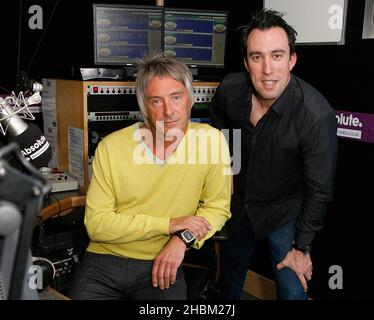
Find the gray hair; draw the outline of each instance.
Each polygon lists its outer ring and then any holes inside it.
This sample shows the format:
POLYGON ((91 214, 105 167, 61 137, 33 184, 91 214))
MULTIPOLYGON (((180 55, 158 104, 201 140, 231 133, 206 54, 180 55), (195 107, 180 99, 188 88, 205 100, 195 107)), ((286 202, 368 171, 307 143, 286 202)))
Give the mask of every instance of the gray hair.
POLYGON ((138 105, 143 115, 145 124, 149 125, 146 115, 147 88, 150 81, 155 77, 170 77, 179 82, 183 83, 187 90, 190 101, 192 107, 194 101, 193 90, 193 79, 190 71, 185 64, 170 56, 166 56, 162 53, 156 53, 145 57, 140 60, 137 72, 136 85, 136 92, 138 105))

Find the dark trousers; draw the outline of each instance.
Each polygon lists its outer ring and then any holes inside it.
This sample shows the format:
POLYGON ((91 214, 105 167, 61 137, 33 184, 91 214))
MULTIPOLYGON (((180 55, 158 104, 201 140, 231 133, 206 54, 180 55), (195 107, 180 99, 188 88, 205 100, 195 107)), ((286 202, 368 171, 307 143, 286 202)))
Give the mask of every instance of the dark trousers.
POLYGON ((82 262, 74 276, 74 281, 69 294, 70 298, 81 300, 117 300, 121 299, 142 300, 183 300, 187 299, 187 290, 184 275, 181 267, 178 269, 176 282, 167 289, 153 288, 151 276, 153 261, 141 260, 127 258, 123 258, 111 255, 90 253, 86 252, 82 262))
MULTIPOLYGON (((221 276, 220 283, 224 299, 239 300, 240 298, 246 275, 252 257, 256 247, 256 241, 253 237, 248 217, 244 215, 230 238, 222 243, 221 252, 221 276)), ((305 292, 295 273, 289 268, 277 269, 276 265, 283 260, 283 259, 290 250, 295 236, 294 220, 272 232, 265 238, 269 247, 269 251, 276 282, 278 299, 287 300, 307 300, 308 296, 305 292)))

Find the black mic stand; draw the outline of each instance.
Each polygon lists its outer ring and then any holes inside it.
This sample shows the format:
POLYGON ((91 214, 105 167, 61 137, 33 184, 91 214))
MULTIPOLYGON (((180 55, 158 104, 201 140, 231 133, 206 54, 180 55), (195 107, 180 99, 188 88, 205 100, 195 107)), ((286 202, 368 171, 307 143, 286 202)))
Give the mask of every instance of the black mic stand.
POLYGON ((43 204, 43 198, 51 189, 49 181, 33 166, 22 156, 19 147, 16 143, 11 143, 0 149, 0 200, 5 200, 17 206, 22 214, 22 220, 19 232, 10 284, 9 289, 9 300, 21 300, 25 286, 24 277, 28 272, 27 263, 30 256, 30 246, 35 216, 39 214, 43 204), (9 165, 9 164, 4 158, 11 154, 16 158, 23 168, 22 172, 9 165))

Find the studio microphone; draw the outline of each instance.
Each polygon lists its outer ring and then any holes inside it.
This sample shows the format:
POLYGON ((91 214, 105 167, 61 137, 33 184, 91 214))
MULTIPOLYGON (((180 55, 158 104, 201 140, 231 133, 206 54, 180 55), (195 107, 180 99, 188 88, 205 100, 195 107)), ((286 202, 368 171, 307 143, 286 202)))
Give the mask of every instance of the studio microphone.
MULTIPOLYGON (((30 123, 22 133, 18 135, 9 137, 9 141, 13 141, 17 142, 20 147, 21 152, 24 157, 28 160, 37 168, 46 167, 51 159, 52 157, 52 152, 49 143, 37 125, 30 123)), ((22 119, 21 121, 25 123, 22 119)))
POLYGON ((33 164, 37 169, 48 165, 49 162, 52 157, 52 152, 49 143, 37 125, 31 123, 27 123, 18 115, 19 111, 15 108, 12 107, 13 102, 16 101, 16 105, 20 106, 23 102, 25 108, 29 104, 33 103, 32 97, 25 99, 18 99, 13 96, 5 99, 0 98, 0 125, 4 136, 7 132, 8 140, 17 142, 20 147, 22 155, 33 164), (8 102, 12 100, 12 104, 8 102), (21 102, 17 100, 23 100, 21 102))

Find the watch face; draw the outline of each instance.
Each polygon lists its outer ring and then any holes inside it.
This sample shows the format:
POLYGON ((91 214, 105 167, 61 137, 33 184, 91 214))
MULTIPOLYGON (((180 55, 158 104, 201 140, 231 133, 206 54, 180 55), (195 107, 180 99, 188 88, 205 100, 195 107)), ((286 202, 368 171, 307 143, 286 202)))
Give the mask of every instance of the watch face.
POLYGON ((186 242, 190 242, 194 240, 195 238, 194 236, 190 231, 186 230, 182 233, 182 235, 186 242))

